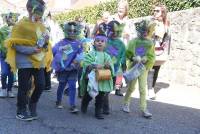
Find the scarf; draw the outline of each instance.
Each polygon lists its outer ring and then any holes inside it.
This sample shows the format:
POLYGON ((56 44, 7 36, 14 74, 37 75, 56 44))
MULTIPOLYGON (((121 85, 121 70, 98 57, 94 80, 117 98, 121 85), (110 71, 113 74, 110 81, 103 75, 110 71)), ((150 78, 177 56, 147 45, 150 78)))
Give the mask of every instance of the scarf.
MULTIPOLYGON (((21 21, 14 26, 11 33, 11 37, 5 41, 6 47, 7 47, 7 51, 6 62, 11 66, 11 70, 14 72, 16 72, 16 61, 15 59, 16 55, 16 51, 13 47, 13 45, 35 46, 36 46, 36 43, 40 35, 37 34, 45 32, 46 29, 42 23, 35 23, 31 22, 28 18, 23 18, 21 21)), ((43 48, 41 53, 45 54, 44 55, 44 57, 42 59, 46 68, 47 72, 51 70, 51 62, 53 57, 52 54, 51 45, 49 42, 47 50, 44 49, 43 48)), ((32 64, 34 68, 40 68, 41 62, 41 58, 38 57, 38 54, 32 54, 34 55, 29 55, 28 57, 32 64)))

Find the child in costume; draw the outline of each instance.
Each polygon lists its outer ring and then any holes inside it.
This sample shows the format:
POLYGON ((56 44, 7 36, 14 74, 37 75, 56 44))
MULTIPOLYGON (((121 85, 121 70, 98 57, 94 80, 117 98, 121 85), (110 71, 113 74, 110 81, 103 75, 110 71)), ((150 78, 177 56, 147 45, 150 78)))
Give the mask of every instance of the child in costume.
MULTIPOLYGON (((110 23, 109 21, 107 28, 108 26, 108 34, 107 32, 108 39, 107 44, 105 49, 107 53, 111 56, 112 62, 114 65, 114 74, 115 74, 113 78, 114 84, 115 86, 116 76, 116 75, 120 68, 120 66, 122 66, 122 70, 124 71, 126 67, 125 47, 125 46, 121 39, 120 38, 123 28, 123 25, 120 25, 119 22, 115 21, 111 21, 110 23)), ((104 102, 103 113, 105 114, 109 114, 109 109, 108 100, 109 102, 108 94, 106 94, 105 97, 104 102)), ((123 96, 123 95, 120 90, 121 89, 116 89, 115 92, 116 95, 123 96)))
POLYGON ((138 79, 139 84, 140 100, 140 110, 142 111, 143 117, 147 118, 151 118, 152 116, 152 114, 148 112, 147 108, 146 99, 146 91, 147 79, 148 71, 153 67, 155 59, 155 55, 154 46, 153 42, 147 38, 148 28, 148 22, 143 20, 143 21, 136 23, 136 29, 138 34, 138 38, 136 38, 130 41, 127 48, 126 53, 127 58, 128 62, 127 67, 128 65, 128 70, 129 70, 135 65, 139 63, 144 65, 145 68, 144 69, 137 78, 134 79, 128 83, 128 88, 125 96, 124 99, 123 111, 129 113, 130 111, 129 107, 130 103, 131 97, 132 92, 135 90, 135 86, 138 79))
POLYGON ((68 22, 68 23, 64 25, 65 38, 57 43, 53 48, 53 53, 54 57, 52 65, 53 68, 57 74, 57 78, 59 82, 59 83, 57 91, 57 99, 56 104, 57 108, 63 108, 62 103, 61 105, 63 92, 66 85, 68 83, 69 97, 70 113, 77 113, 78 111, 75 104, 76 92, 76 83, 78 76, 78 70, 82 56, 81 57, 82 51, 83 51, 81 42, 77 40, 77 38, 80 33, 80 29, 79 25, 75 22, 68 22))
POLYGON ((48 71, 50 68, 52 55, 51 46, 48 41, 48 36, 43 36, 46 30, 45 26, 42 23, 42 18, 45 8, 45 2, 42 0, 28 0, 26 5, 29 16, 24 18, 14 25, 12 29, 11 36, 6 42, 6 46, 8 51, 6 59, 7 63, 11 66, 12 71, 15 73, 18 68, 18 80, 19 88, 18 86, 17 105, 17 113, 16 118, 20 120, 27 121, 38 119, 37 110, 37 104, 42 93, 45 87, 44 69, 46 66, 48 71), (30 89, 30 80, 33 75, 35 88, 31 96, 28 100, 28 93, 30 89), (29 109, 30 115, 27 111, 27 103, 29 109))
POLYGON ((14 80, 14 76, 13 72, 12 72, 9 64, 5 61, 6 57, 7 50, 4 43, 4 40, 6 40, 6 38, 9 38, 12 27, 15 23, 17 20, 18 15, 13 13, 8 13, 10 14, 5 15, 5 19, 7 24, 7 26, 2 26, 4 27, 0 28, 0 51, 1 67, 1 79, 2 89, 0 91, 0 97, 8 97, 6 96, 13 98, 11 97, 15 97, 14 93, 12 92, 12 88, 14 80))
POLYGON ((114 75, 114 66, 113 66, 111 58, 104 50, 106 44, 107 38, 105 35, 98 35, 95 37, 94 44, 95 49, 94 51, 90 51, 85 57, 83 63, 84 68, 83 69, 82 82, 83 84, 81 85, 84 93, 83 100, 82 98, 81 110, 84 114, 85 113, 87 112, 87 108, 89 103, 92 99, 93 98, 95 98, 95 117, 98 119, 104 119, 104 116, 103 118, 102 114, 103 101, 105 94, 107 94, 113 90, 113 81, 111 76, 110 80, 105 80, 97 81, 95 78, 95 69, 110 69, 112 76, 114 75), (87 90, 87 91, 84 90, 88 89, 87 90))

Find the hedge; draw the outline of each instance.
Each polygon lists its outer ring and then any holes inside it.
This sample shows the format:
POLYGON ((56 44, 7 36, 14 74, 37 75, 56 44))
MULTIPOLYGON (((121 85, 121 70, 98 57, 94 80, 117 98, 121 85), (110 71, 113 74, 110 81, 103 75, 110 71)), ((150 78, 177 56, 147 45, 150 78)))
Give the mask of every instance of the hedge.
MULTIPOLYGON (((152 7, 157 3, 161 3, 165 4, 168 8, 169 11, 175 11, 187 9, 196 7, 200 7, 200 0, 129 0, 129 15, 128 13, 129 18, 133 18, 151 15, 152 13, 152 7)), ((83 9, 74 10, 67 12, 60 13, 53 16, 59 23, 62 23, 66 21, 73 20, 78 16, 82 16, 87 22, 92 24, 96 23, 96 20, 99 19, 103 11, 108 11, 112 14, 114 14, 116 12, 117 8, 117 4, 116 0, 112 0, 112 1, 104 3, 99 3, 101 4, 91 7, 87 7, 83 9)))

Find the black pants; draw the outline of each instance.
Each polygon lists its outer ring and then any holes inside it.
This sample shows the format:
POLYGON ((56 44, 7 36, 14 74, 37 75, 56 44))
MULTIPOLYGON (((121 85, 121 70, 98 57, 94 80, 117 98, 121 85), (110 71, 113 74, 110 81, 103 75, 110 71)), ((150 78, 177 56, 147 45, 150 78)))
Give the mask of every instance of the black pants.
POLYGON ((29 101, 31 103, 37 103, 41 95, 43 90, 45 87, 45 81, 44 70, 43 68, 41 69, 27 68, 23 68, 25 69, 19 69, 18 72, 18 87, 17 104, 18 112, 24 112, 28 103, 28 96, 27 94, 30 89, 30 80, 33 75, 34 78, 35 89, 29 101))
MULTIPOLYGON (((103 100, 104 98, 105 92, 99 92, 99 93, 95 98, 95 109, 97 109, 97 111, 101 112, 103 104, 103 100)), ((87 109, 89 103, 92 99, 92 98, 88 93, 87 91, 83 97, 82 102, 82 106, 80 106, 84 108, 87 109)))
POLYGON ((51 72, 53 71, 46 72, 46 67, 44 72, 45 76, 45 90, 49 90, 51 87, 51 72))
POLYGON ((161 66, 153 66, 154 71, 153 80, 152 87, 154 88, 157 80, 159 71, 161 66))
MULTIPOLYGON (((105 113, 109 113, 110 109, 109 102, 109 93, 105 93, 103 101, 103 112, 105 113)), ((115 87, 113 87, 115 90, 116 77, 117 76, 113 77, 113 86, 115 87)))

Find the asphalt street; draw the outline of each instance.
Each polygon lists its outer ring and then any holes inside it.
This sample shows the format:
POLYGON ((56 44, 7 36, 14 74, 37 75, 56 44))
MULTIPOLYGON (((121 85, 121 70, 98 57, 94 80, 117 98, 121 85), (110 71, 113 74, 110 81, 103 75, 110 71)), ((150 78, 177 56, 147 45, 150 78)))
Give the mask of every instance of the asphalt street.
MULTIPOLYGON (((64 95, 63 102, 65 109, 56 109, 55 107, 56 93, 57 83, 53 82, 52 92, 43 92, 43 93, 39 102, 38 113, 40 118, 37 120, 29 122, 20 121, 15 118, 16 110, 16 98, 8 98, 0 99, 0 134, 200 134, 200 90, 198 89, 191 88, 192 90, 186 87, 181 86, 181 91, 179 86, 170 86, 160 90, 156 101, 152 101, 148 100, 148 106, 153 115, 153 119, 144 119, 141 115, 139 108, 139 100, 137 94, 137 90, 133 97, 131 104, 131 113, 128 114, 121 111, 122 99, 124 98, 116 96, 112 94, 110 95, 111 113, 110 115, 106 116, 104 120, 98 120, 94 118, 94 101, 91 102, 89 106, 88 111, 85 115, 80 112, 76 115, 69 113, 68 108, 68 98, 64 95), (184 102, 188 102, 190 99, 190 103, 185 104, 184 106, 184 102), (186 92, 186 95, 181 94, 179 93, 186 92), (191 91, 195 92, 192 95, 191 91)), ((80 109, 80 100, 81 99, 77 98, 77 105, 80 109)), ((18 90, 14 89, 15 93, 18 90)))

